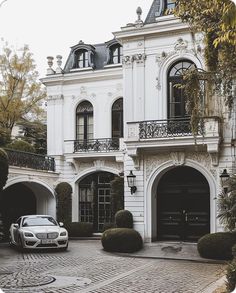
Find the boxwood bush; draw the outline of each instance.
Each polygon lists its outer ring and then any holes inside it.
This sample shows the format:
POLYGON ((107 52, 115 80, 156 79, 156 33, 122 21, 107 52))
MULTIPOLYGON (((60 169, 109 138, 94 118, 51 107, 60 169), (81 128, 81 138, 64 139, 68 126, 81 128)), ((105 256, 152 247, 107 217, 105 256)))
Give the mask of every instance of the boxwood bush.
POLYGON ((114 228, 106 230, 102 235, 101 239, 104 250, 111 252, 134 252, 140 250, 143 246, 143 241, 141 236, 138 232, 133 229, 127 228, 114 228))
POLYGON ((115 215, 115 223, 118 228, 133 228, 133 216, 131 212, 127 210, 119 210, 115 215))
POLYGON ((236 233, 230 232, 216 232, 218 233, 207 234, 201 238, 199 239, 197 247, 198 247, 198 251, 201 256, 205 258, 214 259, 225 260, 232 259, 232 248, 233 246, 236 242, 236 233))
POLYGON ((73 222, 68 225, 68 231, 69 237, 88 237, 92 236, 93 232, 93 225, 92 223, 82 222, 73 222))
POLYGON ((66 182, 62 182, 58 184, 55 189, 56 193, 57 205, 57 220, 64 223, 65 227, 68 228, 68 227, 72 221, 72 188, 70 184, 66 182))

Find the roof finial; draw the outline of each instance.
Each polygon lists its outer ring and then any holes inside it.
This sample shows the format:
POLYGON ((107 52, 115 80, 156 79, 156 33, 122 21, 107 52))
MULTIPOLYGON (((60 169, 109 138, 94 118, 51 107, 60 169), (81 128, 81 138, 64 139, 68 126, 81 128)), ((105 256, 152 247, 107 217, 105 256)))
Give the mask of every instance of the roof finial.
POLYGON ((136 12, 138 16, 138 18, 135 23, 136 25, 136 27, 142 27, 143 25, 143 21, 141 19, 142 11, 141 7, 138 7, 136 11, 136 12))

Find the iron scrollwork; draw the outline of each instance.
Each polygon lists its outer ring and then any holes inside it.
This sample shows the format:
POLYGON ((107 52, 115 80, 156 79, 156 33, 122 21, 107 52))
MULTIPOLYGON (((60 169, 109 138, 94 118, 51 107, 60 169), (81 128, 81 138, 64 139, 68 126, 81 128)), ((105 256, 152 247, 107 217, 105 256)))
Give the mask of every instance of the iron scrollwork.
MULTIPOLYGON (((194 135, 192 133, 190 122, 190 119, 175 119, 173 120, 164 120, 144 121, 139 123, 139 135, 140 139, 162 138, 165 137, 181 137, 194 135)), ((198 134, 203 134, 199 126, 198 134)))
POLYGON ((11 166, 30 168, 38 170, 49 171, 55 171, 55 162, 53 157, 46 156, 33 153, 31 153, 20 151, 9 149, 5 149, 6 153, 7 152, 9 164, 11 166))
POLYGON ((119 150, 119 138, 109 138, 105 139, 94 139, 82 140, 78 140, 74 141, 74 152, 106 152, 115 151, 119 150))

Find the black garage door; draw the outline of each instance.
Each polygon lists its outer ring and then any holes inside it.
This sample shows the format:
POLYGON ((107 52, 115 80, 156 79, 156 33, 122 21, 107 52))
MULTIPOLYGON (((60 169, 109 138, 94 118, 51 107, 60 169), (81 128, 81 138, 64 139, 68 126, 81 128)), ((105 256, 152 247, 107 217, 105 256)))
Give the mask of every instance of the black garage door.
POLYGON ((158 239, 161 240, 197 241, 202 236, 210 232, 210 195, 208 183, 203 175, 195 169, 188 167, 176 167, 163 175, 159 183, 157 193, 158 231, 158 239))

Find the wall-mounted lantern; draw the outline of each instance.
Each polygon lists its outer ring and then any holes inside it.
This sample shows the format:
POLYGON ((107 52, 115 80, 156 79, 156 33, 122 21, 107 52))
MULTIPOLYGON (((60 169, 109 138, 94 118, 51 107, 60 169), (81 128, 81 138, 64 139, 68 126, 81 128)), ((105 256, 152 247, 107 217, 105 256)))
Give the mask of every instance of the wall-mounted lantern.
POLYGON ((221 182, 222 187, 224 191, 224 193, 227 193, 229 185, 229 184, 228 180, 230 176, 229 175, 227 172, 227 169, 224 169, 220 176, 221 182))
POLYGON ((136 176, 132 173, 132 172, 131 170, 128 176, 127 174, 127 179, 129 189, 130 187, 131 194, 134 194, 136 192, 137 188, 135 185, 136 176))

